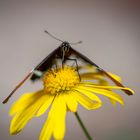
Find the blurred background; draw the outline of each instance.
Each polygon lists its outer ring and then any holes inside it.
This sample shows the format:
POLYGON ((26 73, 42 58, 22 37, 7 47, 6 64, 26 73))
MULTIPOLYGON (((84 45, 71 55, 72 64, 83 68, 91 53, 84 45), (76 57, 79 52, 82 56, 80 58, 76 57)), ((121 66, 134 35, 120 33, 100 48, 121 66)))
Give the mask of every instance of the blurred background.
MULTIPOLYGON (((83 121, 94 139, 95 140, 139 140, 140 138, 140 91, 139 86, 140 88, 140 45, 140 0, 101 0, 103 1, 95 0, 0 0, 0 65, 1 63, 0 72, 1 76, 0 85, 0 103, 4 99, 21 79, 46 56, 57 47, 61 44, 44 33, 45 28, 47 30, 59 38, 71 42, 75 42, 81 40, 84 42, 80 45, 72 46, 77 50, 87 56, 101 67, 107 71, 117 74, 123 78, 123 83, 134 90, 136 94, 132 96, 128 96, 121 92, 125 102, 125 106, 117 105, 116 107, 112 106, 106 98, 102 97, 103 103, 103 107, 97 110, 89 111, 79 106, 79 113, 83 121)), ((43 86, 39 83, 35 83, 33 84, 28 80, 16 93, 6 105, 0 104, 0 139, 5 140, 38 140, 39 135, 48 114, 45 114, 41 117, 32 119, 21 133, 15 136, 11 136, 9 133, 9 127, 11 118, 8 114, 11 104, 23 94, 30 91, 35 91, 43 86)), ((67 129, 65 137, 65 140, 87 140, 81 129, 75 117, 72 113, 68 113, 67 118, 67 129)))

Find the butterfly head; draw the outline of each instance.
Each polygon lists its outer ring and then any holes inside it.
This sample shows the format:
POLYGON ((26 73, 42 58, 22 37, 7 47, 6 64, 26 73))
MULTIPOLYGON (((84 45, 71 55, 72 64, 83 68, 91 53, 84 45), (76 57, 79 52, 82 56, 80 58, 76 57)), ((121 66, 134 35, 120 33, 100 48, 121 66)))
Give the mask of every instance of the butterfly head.
POLYGON ((71 47, 69 43, 70 42, 65 41, 61 43, 63 44, 60 45, 61 50, 64 52, 69 52, 69 50, 71 47))

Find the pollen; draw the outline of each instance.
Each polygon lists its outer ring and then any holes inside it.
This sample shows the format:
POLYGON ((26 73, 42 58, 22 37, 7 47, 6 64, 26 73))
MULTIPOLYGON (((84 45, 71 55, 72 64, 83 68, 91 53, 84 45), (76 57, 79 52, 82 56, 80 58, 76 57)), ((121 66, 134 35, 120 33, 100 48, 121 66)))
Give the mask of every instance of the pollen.
POLYGON ((75 68, 68 66, 64 66, 63 68, 59 68, 50 70, 44 74, 43 79, 44 86, 44 90, 52 94, 56 94, 60 92, 65 92, 71 90, 72 87, 76 86, 80 82, 78 73, 76 69, 77 68, 75 68))

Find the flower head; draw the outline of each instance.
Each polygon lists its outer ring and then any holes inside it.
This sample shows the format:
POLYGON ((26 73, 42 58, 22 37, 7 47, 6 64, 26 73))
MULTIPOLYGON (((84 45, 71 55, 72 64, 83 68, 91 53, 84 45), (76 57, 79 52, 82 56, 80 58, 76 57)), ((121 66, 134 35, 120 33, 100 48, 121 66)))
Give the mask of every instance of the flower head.
POLYGON ((68 66, 67 66, 62 69, 62 68, 55 69, 50 71, 45 74, 43 78, 44 85, 44 89, 48 94, 48 92, 52 94, 56 94, 60 92, 64 92, 68 91, 75 86, 80 82, 79 79, 78 73, 77 73, 76 69, 68 66))
MULTIPOLYGON (((128 90, 134 92, 131 89, 123 87, 115 86, 110 86, 105 77, 102 73, 93 70, 93 72, 84 72, 79 75, 76 68, 68 66, 64 66, 63 68, 51 69, 47 71, 44 75, 42 79, 44 85, 43 89, 36 92, 28 93, 24 94, 21 98, 14 103, 10 111, 10 115, 14 115, 11 123, 10 130, 10 134, 16 134, 22 130, 31 118, 40 116, 44 114, 46 110, 50 108, 48 115, 47 120, 41 132, 40 136, 40 140, 50 140, 52 136, 57 140, 61 140, 64 138, 65 130, 65 119, 67 111, 76 112, 79 103, 85 108, 89 110, 98 108, 102 106, 102 101, 97 95, 99 94, 107 97, 111 102, 114 106, 117 102, 123 105, 124 102, 121 96, 113 91, 119 89, 128 90)), ((117 80, 120 81, 120 78, 113 74, 109 74, 117 80)), ((78 68, 81 69, 83 68, 78 68)))

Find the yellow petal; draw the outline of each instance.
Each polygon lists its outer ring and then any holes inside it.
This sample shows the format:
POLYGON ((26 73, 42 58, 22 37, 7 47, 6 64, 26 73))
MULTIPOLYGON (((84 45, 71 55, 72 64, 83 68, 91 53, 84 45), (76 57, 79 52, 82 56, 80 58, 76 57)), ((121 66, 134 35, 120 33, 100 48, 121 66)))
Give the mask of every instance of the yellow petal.
MULTIPOLYGON (((101 102, 102 105, 102 103, 99 97, 94 94, 88 91, 84 90, 83 91, 82 93, 86 95, 93 100, 98 101, 96 102, 101 102)), ((111 98, 109 98, 109 99, 113 106, 114 105, 115 106, 116 105, 116 101, 111 98)), ((79 90, 81 86, 79 86, 78 88, 79 90)))
POLYGON ((56 107, 57 109, 54 115, 56 115, 56 119, 55 126, 53 131, 54 139, 58 140, 62 140, 64 138, 65 130, 65 124, 66 110, 66 105, 63 95, 60 95, 58 101, 56 105, 58 105, 56 107))
POLYGON ((33 103, 38 99, 42 97, 40 96, 43 96, 43 91, 41 90, 42 91, 35 92, 27 93, 21 96, 20 99, 17 100, 12 106, 9 113, 11 116, 20 111, 25 109, 33 103))
POLYGON ((97 96, 91 92, 85 89, 87 88, 84 88, 83 90, 82 86, 78 86, 78 87, 74 89, 77 91, 78 91, 86 96, 92 100, 93 100, 94 106, 96 108, 97 108, 101 107, 102 103, 102 102, 98 96, 97 96))
MULTIPOLYGON (((20 102, 16 101, 19 103, 15 104, 14 103, 14 107, 12 107, 12 111, 10 112, 14 113, 14 108, 17 112, 13 118, 11 122, 10 128, 10 132, 11 134, 15 134, 21 131, 32 117, 34 117, 34 116, 38 110, 44 102, 46 100, 46 96, 42 94, 42 92, 41 91, 31 94, 34 95, 29 97, 36 97, 32 99, 33 98, 28 98, 28 101, 27 99, 25 103, 25 104, 23 102, 20 102), (27 108, 24 109, 24 110, 19 107, 18 105, 22 105, 27 108), (26 104, 27 102, 27 105, 24 105, 26 104)), ((23 98, 20 99, 20 100, 21 101, 23 98)))
POLYGON ((121 77, 118 76, 118 75, 108 72, 107 72, 109 75, 119 82, 123 81, 122 80, 121 77))
POLYGON ((84 73, 80 74, 81 78, 84 79, 95 79, 100 80, 98 79, 103 79, 103 74, 101 75, 100 73, 88 72, 89 73, 84 73))
POLYGON ((114 86, 108 86, 96 85, 91 82, 85 82, 84 84, 84 82, 79 85, 85 85, 87 87, 91 87, 101 89, 111 89, 109 90, 114 89, 114 90, 117 89, 128 91, 132 93, 133 95, 134 93, 135 92, 131 89, 126 87, 114 86))
POLYGON ((67 93, 64 95, 67 107, 68 107, 68 111, 69 110, 72 112, 76 112, 77 111, 78 103, 76 100, 74 95, 72 94, 74 93, 69 92, 71 93, 67 93))
POLYGON ((48 118, 41 132, 40 136, 40 140, 50 140, 53 133, 55 139, 60 140, 64 138, 65 130, 65 123, 66 109, 66 105, 65 100, 63 95, 56 95, 56 96, 53 102, 51 109, 49 113, 48 118))
POLYGON ((109 98, 109 99, 112 104, 112 105, 116 106, 116 101, 111 98, 109 98))
MULTIPOLYGON (((105 78, 105 77, 104 73, 100 72, 87 72, 89 73, 84 73, 80 75, 82 79, 101 79, 105 78)), ((118 76, 118 75, 108 72, 107 72, 109 75, 119 82, 123 81, 122 80, 121 77, 118 76)))
POLYGON ((54 96, 48 94, 47 96, 46 94, 46 101, 45 102, 40 108, 36 114, 36 117, 38 117, 45 113, 47 109, 48 109, 52 102, 54 98, 54 96))
POLYGON ((116 101, 123 105, 124 105, 124 102, 121 96, 117 94, 112 91, 103 89, 95 88, 93 87, 95 86, 91 87, 83 87, 85 86, 81 87, 86 90, 91 91, 91 92, 101 94, 116 101))
POLYGON ((21 112, 15 115, 12 120, 11 122, 10 129, 10 133, 12 134, 16 134, 20 132, 25 126, 28 122, 33 116, 37 110, 38 108, 38 106, 33 106, 33 107, 28 109, 21 113, 21 112))
POLYGON ((84 107, 89 110, 98 108, 101 104, 100 103, 96 103, 91 100, 91 99, 84 95, 83 95, 77 91, 74 91, 73 93, 79 103, 84 107), (98 104, 100 105, 97 105, 98 104))
POLYGON ((53 127, 54 123, 53 118, 50 117, 50 113, 48 117, 48 118, 41 132, 39 140, 50 140, 51 137, 53 132, 53 129, 54 125, 53 127))

